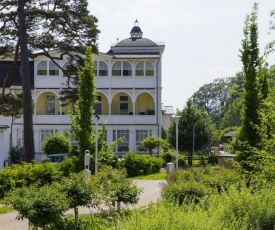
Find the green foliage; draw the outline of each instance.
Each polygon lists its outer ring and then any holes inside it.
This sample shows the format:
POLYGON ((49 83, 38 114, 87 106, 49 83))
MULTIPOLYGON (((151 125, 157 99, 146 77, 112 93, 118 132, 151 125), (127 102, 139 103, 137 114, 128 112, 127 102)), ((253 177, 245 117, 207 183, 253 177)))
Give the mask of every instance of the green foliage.
POLYGON ((180 170, 174 171, 168 174, 166 180, 167 180, 167 184, 163 186, 162 193, 162 197, 172 202, 176 202, 179 204, 194 202, 197 203, 202 198, 211 194, 218 193, 224 190, 228 190, 231 184, 235 184, 240 181, 240 177, 235 173, 219 167, 209 167, 204 168, 194 168, 187 170, 180 170))
POLYGON ((157 137, 152 136, 148 136, 150 137, 144 139, 142 142, 142 146, 146 149, 148 149, 150 154, 152 155, 153 153, 153 149, 154 149, 161 146, 163 141, 162 139, 157 137))
POLYGON ((20 118, 20 117, 22 114, 22 108, 23 104, 22 97, 24 95, 20 94, 14 95, 13 94, 9 94, 3 95, 1 93, 0 98, 0 114, 4 116, 11 116, 13 120, 15 118, 20 118))
POLYGON ((9 167, 4 168, 0 173, 0 198, 2 198, 11 190, 15 188, 19 188, 23 186, 29 186, 35 183, 39 184, 42 186, 51 183, 55 181, 59 181, 62 175, 62 172, 58 170, 56 166, 50 162, 46 162, 44 163, 25 163, 21 165, 14 164, 9 167))
MULTIPOLYGON (((260 63, 258 43, 258 29, 257 20, 258 8, 258 4, 255 3, 253 7, 252 13, 246 17, 244 29, 244 38, 242 42, 241 58, 243 66, 243 71, 245 79, 244 88, 244 118, 242 127, 238 137, 239 141, 247 142, 248 145, 252 147, 257 147, 261 140, 255 126, 260 125, 260 121, 258 112, 260 108, 261 102, 261 97, 263 88, 263 84, 261 81, 259 71, 260 63)), ((246 160, 245 158, 242 160, 246 160)))
POLYGON ((125 168, 129 177, 133 177, 143 175, 147 175, 157 173, 159 172, 161 168, 163 163, 163 159, 161 158, 156 157, 148 155, 141 155, 134 153, 128 153, 119 161, 118 166, 120 168, 125 168))
POLYGON ((75 114, 70 113, 70 118, 71 126, 75 134, 75 139, 78 143, 79 149, 79 158, 83 161, 85 151, 89 150, 92 154, 94 149, 92 144, 94 135, 92 135, 93 131, 92 119, 93 113, 94 115, 93 105, 96 100, 96 94, 95 90, 96 88, 94 80, 94 63, 93 58, 92 51, 91 47, 87 47, 85 54, 86 56, 84 63, 84 67, 78 71, 79 85, 77 89, 79 97, 75 107, 75 114))
MULTIPOLYGON (((177 111, 177 115, 180 116, 178 127, 179 131, 178 136, 178 147, 180 151, 188 151, 188 165, 192 165, 193 138, 193 130, 195 135, 194 138, 194 145, 196 151, 200 150, 200 149, 204 148, 212 142, 214 130, 214 126, 212 121, 210 117, 203 111, 196 108, 193 102, 189 100, 185 108, 181 111, 177 111)), ((174 120, 169 127, 168 135, 168 139, 169 143, 175 147, 176 143, 176 125, 174 120)))
POLYGON ((131 180, 126 177, 127 175, 125 170, 113 170, 109 167, 106 167, 101 170, 95 177, 95 181, 93 183, 98 189, 98 193, 101 194, 102 199, 107 207, 111 208, 113 203, 116 202, 122 202, 125 204, 136 204, 139 199, 138 195, 142 192, 141 191, 131 180))
POLYGON ((69 210, 69 206, 67 202, 65 193, 60 192, 60 187, 56 184, 50 186, 46 185, 42 187, 36 185, 32 185, 29 187, 25 187, 19 188, 9 193, 8 197, 6 199, 6 203, 12 206, 16 210, 18 211, 18 219, 28 218, 29 223, 35 227, 39 227, 46 230, 46 226, 52 223, 59 221, 62 217, 65 211, 69 210))
POLYGON ((183 183, 174 183, 168 186, 165 186, 162 190, 162 198, 171 202, 181 205, 184 203, 190 203, 192 202, 197 203, 201 200, 200 199, 206 196, 208 196, 213 192, 210 188, 205 185, 198 182, 192 181, 187 181, 183 183))
POLYGON ((161 202, 155 205, 150 205, 148 209, 144 210, 141 209, 134 212, 127 218, 122 219, 119 226, 126 230, 143 229, 159 229, 159 225, 163 229, 175 230, 180 229, 215 230, 226 229, 224 230, 240 229, 244 230, 259 229, 269 230, 270 229, 274 229, 275 222, 274 195, 274 187, 267 187, 261 190, 257 191, 238 186, 236 187, 232 186, 228 192, 223 192, 220 194, 215 193, 203 199, 201 199, 199 204, 191 203, 179 206, 174 203, 168 202, 161 202))
POLYGON ((72 148, 71 141, 63 135, 58 133, 54 133, 50 135, 43 141, 42 145, 42 149, 47 155, 51 154, 60 153, 70 153, 72 148))
POLYGON ((83 206, 92 205, 96 200, 97 199, 95 190, 95 186, 92 185, 87 178, 84 171, 80 173, 72 173, 67 177, 63 178, 61 182, 61 190, 66 193, 70 208, 75 208, 79 206, 83 206))
POLYGON ((71 174, 69 173, 74 173, 79 172, 79 167, 77 166, 81 163, 77 162, 79 161, 79 158, 75 156, 71 156, 71 157, 65 159, 60 162, 59 161, 56 165, 59 171, 61 171, 64 176, 67 177, 71 174))

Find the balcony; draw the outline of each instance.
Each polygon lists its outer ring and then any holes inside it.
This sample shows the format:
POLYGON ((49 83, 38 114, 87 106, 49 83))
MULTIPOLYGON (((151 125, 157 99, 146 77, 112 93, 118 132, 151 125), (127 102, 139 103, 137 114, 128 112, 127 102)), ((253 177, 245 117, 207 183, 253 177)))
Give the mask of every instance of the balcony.
POLYGON ((133 125, 138 124, 156 124, 156 116, 154 115, 110 115, 112 116, 104 115, 100 115, 100 119, 98 122, 99 124, 103 124, 105 122, 108 124, 112 125, 127 124, 133 125))
MULTIPOLYGON (((131 125, 140 124, 156 124, 156 116, 154 115, 104 115, 100 115, 100 120, 99 118, 98 124, 102 124, 105 122, 110 125, 116 125, 127 124, 131 125)), ((33 123, 36 124, 62 124, 66 125, 70 124, 70 117, 67 115, 33 115, 33 123)), ((15 120, 15 123, 23 123, 23 117, 20 118, 15 120)), ((95 120, 93 117, 93 122, 94 124, 95 120)))
POLYGON ((137 77, 131 76, 113 76, 109 77, 97 77, 95 78, 95 82, 98 88, 126 88, 130 87, 141 88, 152 88, 156 87, 156 78, 152 76, 148 76, 144 77, 145 76, 135 76, 137 77))

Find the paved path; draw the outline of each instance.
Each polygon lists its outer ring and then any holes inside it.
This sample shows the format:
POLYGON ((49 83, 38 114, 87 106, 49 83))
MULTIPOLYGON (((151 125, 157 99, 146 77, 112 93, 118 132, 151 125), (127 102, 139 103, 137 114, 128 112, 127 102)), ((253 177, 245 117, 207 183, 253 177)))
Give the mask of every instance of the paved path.
MULTIPOLYGON (((157 180, 135 180, 135 182, 138 186, 139 187, 143 189, 143 191, 141 195, 140 194, 140 199, 138 204, 132 207, 144 206, 152 202, 156 202, 160 197, 160 184, 164 182, 165 181, 157 180)), ((28 221, 27 219, 21 220, 16 220, 17 215, 16 211, 0 215, 0 229, 3 230, 28 230, 28 221)), ((79 210, 80 213, 90 213, 90 210, 86 208, 81 207, 79 210)), ((73 213, 73 210, 70 210, 66 213, 73 213)))

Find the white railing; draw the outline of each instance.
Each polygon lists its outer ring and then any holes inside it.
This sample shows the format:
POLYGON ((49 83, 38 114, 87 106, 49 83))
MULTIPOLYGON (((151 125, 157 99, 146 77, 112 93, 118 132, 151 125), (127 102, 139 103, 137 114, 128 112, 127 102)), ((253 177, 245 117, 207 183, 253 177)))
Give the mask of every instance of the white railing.
MULTIPOLYGON (((98 124, 102 124, 105 122, 110 125, 123 124, 156 124, 156 115, 105 115, 100 115, 100 120, 99 118, 98 124)), ((70 117, 67 115, 33 115, 33 123, 36 124, 70 124, 70 117)), ((22 117, 20 118, 15 120, 15 123, 23 123, 23 119, 22 117)), ((95 123, 95 119, 93 116, 93 123, 95 123)))

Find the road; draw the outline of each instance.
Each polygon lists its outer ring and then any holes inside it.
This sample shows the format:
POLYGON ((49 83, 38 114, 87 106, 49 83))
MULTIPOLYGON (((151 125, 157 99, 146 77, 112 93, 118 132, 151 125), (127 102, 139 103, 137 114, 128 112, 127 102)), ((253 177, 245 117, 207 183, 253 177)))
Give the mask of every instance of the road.
MULTIPOLYGON (((165 181, 157 180, 136 180, 134 181, 137 185, 137 186, 143 189, 143 191, 140 196, 139 202, 137 205, 130 207, 132 208, 136 207, 145 206, 152 202, 156 202, 157 200, 161 198, 160 193, 161 187, 160 189, 160 184, 164 182, 165 181)), ((16 220, 17 214, 18 213, 14 211, 12 212, 0 215, 0 229, 3 230, 28 230, 28 221, 27 219, 21 220, 16 220)), ((82 207, 81 207, 79 210, 80 213, 89 213, 92 211, 86 208, 82 207)), ((70 210, 66 213, 73 213, 73 210, 70 210)))

